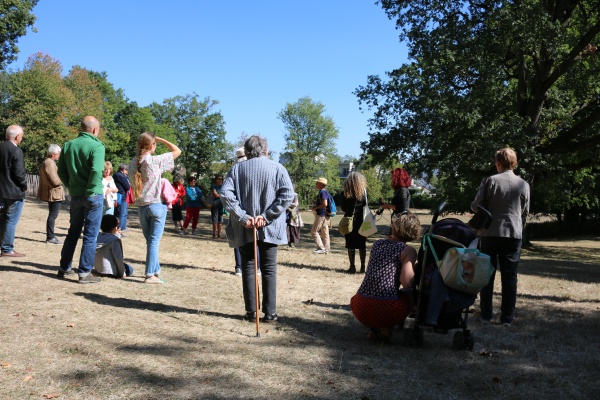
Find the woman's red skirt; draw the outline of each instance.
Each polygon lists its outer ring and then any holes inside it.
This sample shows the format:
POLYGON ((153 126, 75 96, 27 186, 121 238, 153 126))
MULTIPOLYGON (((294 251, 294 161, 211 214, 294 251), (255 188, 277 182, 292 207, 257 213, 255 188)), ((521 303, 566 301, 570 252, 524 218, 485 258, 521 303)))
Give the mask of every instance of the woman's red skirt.
POLYGON ((388 300, 377 299, 364 297, 358 293, 351 298, 351 308, 354 315, 359 322, 370 328, 378 329, 379 328, 389 328, 402 323, 403 325, 405 319, 409 315, 411 306, 410 296, 406 293, 401 293, 400 299, 388 300))

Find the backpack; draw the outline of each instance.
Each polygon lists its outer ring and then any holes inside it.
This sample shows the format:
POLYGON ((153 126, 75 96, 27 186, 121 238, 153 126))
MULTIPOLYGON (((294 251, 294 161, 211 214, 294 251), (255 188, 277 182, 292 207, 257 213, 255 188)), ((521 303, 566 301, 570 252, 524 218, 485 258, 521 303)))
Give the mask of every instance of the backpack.
POLYGON ((337 216, 336 215, 337 211, 337 208, 334 200, 332 194, 327 191, 328 196, 327 199, 326 214, 331 217, 337 216))

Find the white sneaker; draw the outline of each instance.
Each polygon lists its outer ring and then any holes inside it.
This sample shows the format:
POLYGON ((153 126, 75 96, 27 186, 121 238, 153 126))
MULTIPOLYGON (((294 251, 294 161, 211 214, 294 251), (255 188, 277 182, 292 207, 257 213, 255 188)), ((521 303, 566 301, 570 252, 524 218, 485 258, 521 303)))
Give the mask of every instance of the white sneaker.
POLYGON ((321 249, 317 250, 314 252, 317 254, 327 254, 327 250, 321 249))

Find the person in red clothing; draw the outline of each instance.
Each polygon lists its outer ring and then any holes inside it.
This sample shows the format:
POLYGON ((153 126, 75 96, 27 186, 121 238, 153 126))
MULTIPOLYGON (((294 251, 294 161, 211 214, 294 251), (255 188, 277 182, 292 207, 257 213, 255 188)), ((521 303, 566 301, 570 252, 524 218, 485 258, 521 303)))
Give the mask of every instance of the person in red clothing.
POLYGON ((176 177, 173 182, 172 186, 177 194, 177 199, 173 202, 172 207, 172 219, 177 233, 182 234, 183 230, 183 222, 182 210, 186 193, 185 187, 183 184, 183 179, 180 177, 176 177))

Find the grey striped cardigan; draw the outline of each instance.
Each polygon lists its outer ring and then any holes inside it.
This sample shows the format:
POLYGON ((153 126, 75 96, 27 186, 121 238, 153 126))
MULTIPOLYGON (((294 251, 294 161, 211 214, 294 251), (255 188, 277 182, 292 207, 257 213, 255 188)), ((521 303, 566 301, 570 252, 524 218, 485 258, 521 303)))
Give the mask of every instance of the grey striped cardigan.
POLYGON ((230 214, 229 222, 226 231, 230 247, 239 247, 253 240, 252 229, 247 229, 243 226, 250 216, 263 216, 267 222, 266 226, 258 230, 258 239, 265 242, 275 244, 287 244, 285 215, 285 211, 294 199, 293 187, 287 171, 284 166, 265 157, 257 157, 234 165, 228 173, 221 189, 221 197, 224 207, 230 214))

